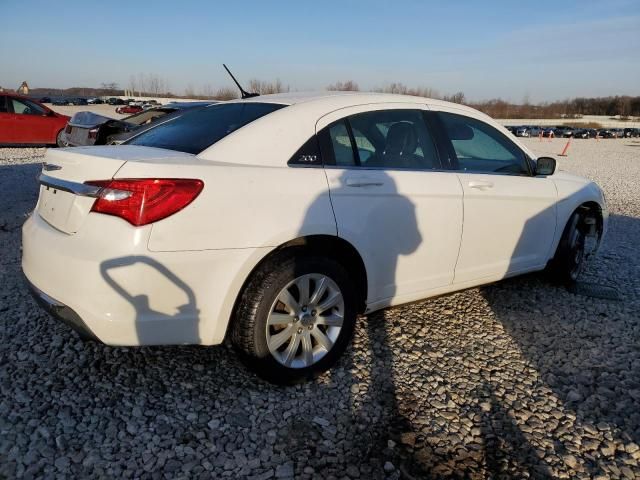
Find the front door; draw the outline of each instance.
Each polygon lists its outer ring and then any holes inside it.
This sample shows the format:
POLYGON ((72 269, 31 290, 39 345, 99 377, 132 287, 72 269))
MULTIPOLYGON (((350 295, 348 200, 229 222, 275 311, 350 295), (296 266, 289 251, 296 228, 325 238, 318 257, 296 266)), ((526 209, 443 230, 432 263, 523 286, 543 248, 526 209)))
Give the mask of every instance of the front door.
POLYGON ((34 143, 40 144, 47 143, 54 143, 55 133, 51 132, 54 128, 54 123, 46 110, 37 104, 26 99, 7 97, 9 105, 9 112, 12 112, 13 139, 13 143, 19 143, 23 144, 34 143))
POLYGON ((528 160, 524 152, 504 134, 492 126, 478 119, 452 113, 440 112, 438 116, 450 143, 454 165, 464 192, 464 221, 461 248, 455 271, 455 283, 473 282, 482 279, 490 280, 541 268, 545 265, 555 233, 557 192, 554 183, 548 178, 532 176, 528 160))
POLYGON ((339 235, 356 247, 363 257, 367 270, 369 288, 368 303, 375 307, 415 300, 423 297, 427 291, 451 285, 461 236, 462 222, 462 190, 455 172, 442 172, 437 151, 420 109, 408 109, 384 107, 376 111, 353 113, 319 129, 319 138, 339 235))

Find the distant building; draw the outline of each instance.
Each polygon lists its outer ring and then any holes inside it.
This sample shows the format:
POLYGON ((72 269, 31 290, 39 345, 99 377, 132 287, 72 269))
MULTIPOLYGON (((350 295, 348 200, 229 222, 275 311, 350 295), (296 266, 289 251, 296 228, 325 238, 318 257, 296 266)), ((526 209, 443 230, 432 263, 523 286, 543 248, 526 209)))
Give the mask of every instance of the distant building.
POLYGON ((18 87, 17 93, 21 95, 25 95, 25 96, 29 94, 29 87, 26 81, 23 81, 19 88, 18 87))

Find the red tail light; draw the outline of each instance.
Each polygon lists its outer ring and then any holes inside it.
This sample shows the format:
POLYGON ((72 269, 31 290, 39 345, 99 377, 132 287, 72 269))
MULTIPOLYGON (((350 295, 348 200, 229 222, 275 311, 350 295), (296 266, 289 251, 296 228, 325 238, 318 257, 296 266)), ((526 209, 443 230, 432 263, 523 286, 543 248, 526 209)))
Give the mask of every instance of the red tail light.
POLYGON ((90 185, 102 187, 98 197, 93 206, 91 211, 120 217, 126 220, 134 226, 140 226, 155 222, 174 214, 187 206, 197 197, 204 187, 204 183, 200 180, 192 179, 113 179, 115 180, 94 181, 84 182, 90 185))

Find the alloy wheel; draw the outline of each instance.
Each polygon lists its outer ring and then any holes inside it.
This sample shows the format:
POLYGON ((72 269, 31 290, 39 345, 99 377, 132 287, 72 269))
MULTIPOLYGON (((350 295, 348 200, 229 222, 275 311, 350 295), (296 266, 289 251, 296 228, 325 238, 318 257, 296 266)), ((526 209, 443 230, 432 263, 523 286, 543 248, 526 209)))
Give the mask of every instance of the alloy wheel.
POLYGON ((267 346, 272 356, 281 364, 289 368, 306 368, 320 361, 334 346, 343 327, 345 306, 343 295, 337 284, 328 276, 316 273, 299 276, 284 287, 279 293, 270 310, 266 326, 266 334, 267 346))

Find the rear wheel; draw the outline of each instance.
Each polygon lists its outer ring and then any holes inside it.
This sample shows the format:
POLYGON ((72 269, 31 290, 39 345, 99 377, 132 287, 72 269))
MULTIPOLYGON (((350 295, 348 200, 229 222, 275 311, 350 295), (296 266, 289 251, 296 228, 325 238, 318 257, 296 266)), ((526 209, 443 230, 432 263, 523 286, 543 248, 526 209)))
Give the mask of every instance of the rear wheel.
POLYGON ((345 270, 338 262, 326 257, 310 256, 303 254, 276 258, 262 266, 252 276, 243 292, 236 309, 232 333, 232 342, 247 365, 260 376, 274 383, 289 384, 312 378, 332 367, 345 350, 352 336, 356 317, 356 303, 355 292, 345 270))

